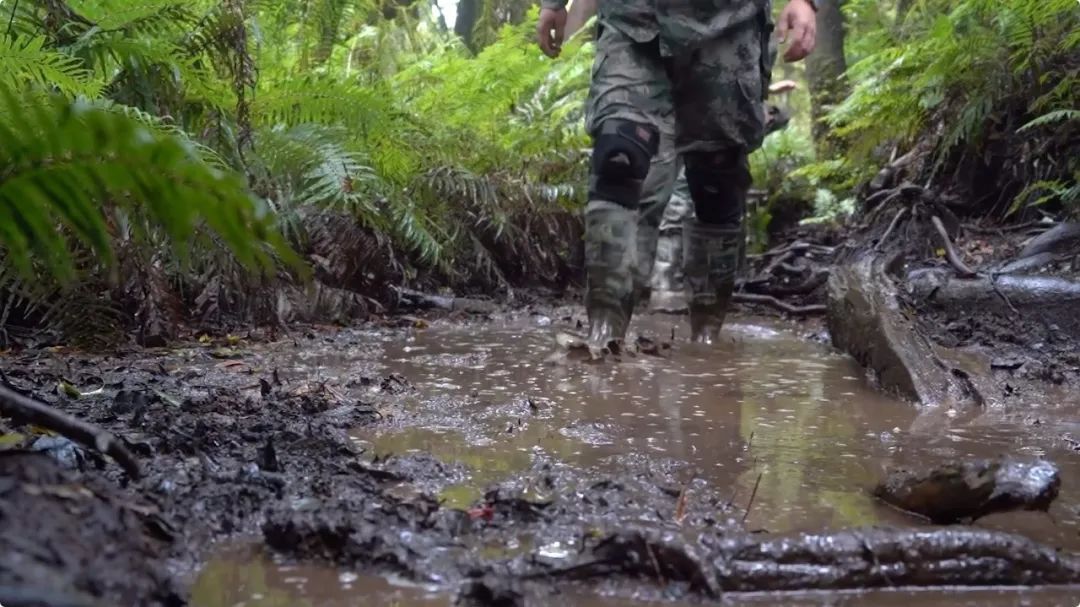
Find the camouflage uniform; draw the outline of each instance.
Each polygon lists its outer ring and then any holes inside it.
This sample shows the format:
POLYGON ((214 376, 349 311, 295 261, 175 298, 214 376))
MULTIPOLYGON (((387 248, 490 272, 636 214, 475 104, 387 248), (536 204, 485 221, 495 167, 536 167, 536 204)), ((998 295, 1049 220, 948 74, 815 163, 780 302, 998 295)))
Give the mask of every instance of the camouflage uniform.
MULTIPOLYGON (((673 154, 686 164, 687 184, 697 212, 684 231, 684 269, 690 297, 689 308, 693 340, 715 340, 731 297, 739 249, 744 238, 743 215, 750 178, 747 155, 761 144, 766 126, 763 106, 770 75, 771 0, 695 0, 686 3, 655 0, 601 0, 598 12, 598 37, 588 104, 589 130, 595 140, 589 202, 585 210, 587 287, 586 304, 590 321, 589 343, 599 346, 622 339, 651 263, 641 266, 637 246, 654 238, 648 228, 638 233, 638 211, 643 193, 652 193, 667 206, 666 185, 656 188, 642 183, 651 179, 649 166, 664 140, 673 139, 673 154)), ((541 0, 546 8, 564 8, 567 0, 541 0)))
MULTIPOLYGON (((682 254, 683 226, 694 219, 694 208, 686 178, 684 167, 675 153, 671 140, 674 124, 670 128, 662 131, 661 136, 669 140, 660 144, 660 151, 653 159, 648 177, 644 182, 638 230, 638 253, 639 267, 638 280, 644 285, 640 292, 643 297, 647 296, 648 309, 660 312, 685 312, 687 307, 682 270, 682 254)), ((775 106, 766 105, 766 134, 784 128, 790 119, 786 112, 775 106)), ((774 64, 778 50, 775 38, 770 38, 767 62, 769 69, 774 64)))

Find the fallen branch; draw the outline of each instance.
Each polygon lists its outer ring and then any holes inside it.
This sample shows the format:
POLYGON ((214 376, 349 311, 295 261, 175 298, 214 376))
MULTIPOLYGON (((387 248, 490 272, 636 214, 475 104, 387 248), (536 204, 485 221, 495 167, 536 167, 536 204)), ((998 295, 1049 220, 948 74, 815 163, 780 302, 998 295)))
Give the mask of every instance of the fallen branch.
POLYGON ((117 438, 98 427, 70 416, 45 404, 22 395, 0 384, 0 413, 23 423, 34 424, 53 431, 112 457, 133 479, 141 479, 141 471, 137 460, 117 438))
POLYGON ((767 305, 786 313, 795 316, 802 316, 825 313, 828 308, 824 305, 818 304, 802 306, 796 306, 782 301, 773 296, 747 293, 734 293, 731 300, 735 303, 767 305))
POLYGON ((962 260, 956 250, 941 220, 938 216, 934 215, 931 220, 941 240, 946 253, 947 260, 953 267, 961 278, 975 278, 979 275, 969 268, 962 260))

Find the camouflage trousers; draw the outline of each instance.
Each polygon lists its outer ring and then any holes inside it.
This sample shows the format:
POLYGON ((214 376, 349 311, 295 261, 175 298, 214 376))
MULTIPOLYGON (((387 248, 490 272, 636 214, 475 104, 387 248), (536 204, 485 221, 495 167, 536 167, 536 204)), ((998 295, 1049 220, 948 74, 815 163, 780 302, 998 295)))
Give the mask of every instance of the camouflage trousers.
MULTIPOLYGON (((602 344, 622 339, 633 310, 648 283, 663 217, 678 186, 679 196, 669 215, 669 224, 685 217, 692 205, 681 165, 683 153, 703 153, 699 158, 743 158, 732 182, 735 188, 744 188, 742 174, 749 178, 745 155, 760 146, 765 134, 766 114, 763 102, 768 91, 773 56, 768 15, 764 12, 760 24, 745 23, 678 55, 665 55, 659 39, 640 43, 611 25, 599 29, 586 112, 589 132, 596 138, 622 121, 656 126, 662 144, 653 157, 638 199, 630 202, 591 196, 585 211, 586 306, 590 320, 589 343, 602 344)), ((716 198, 715 203, 737 204, 744 191, 716 198)), ((701 251, 705 257, 718 259, 727 254, 701 251)), ((740 246, 726 236, 725 251, 740 246)), ((714 294, 706 293, 702 296, 715 300, 714 294)), ((709 285, 712 278, 700 277, 709 285)))
MULTIPOLYGON (((686 294, 684 288, 682 266, 683 226, 694 218, 694 208, 681 159, 674 151, 673 130, 669 130, 662 134, 660 152, 654 157, 643 189, 639 214, 636 279, 640 285, 644 285, 649 296, 647 303, 649 310, 665 312, 684 312, 686 308, 686 294)), ((778 106, 766 105, 766 134, 783 129, 790 120, 790 116, 778 106)))
POLYGON ((652 159, 639 204, 635 281, 649 297, 648 306, 654 311, 684 312, 686 304, 682 276, 682 227, 694 219, 694 209, 680 152, 689 149, 743 148, 749 150, 758 146, 767 133, 785 126, 789 118, 777 108, 764 106, 778 49, 767 23, 760 32, 752 29, 735 32, 729 39, 703 48, 700 55, 694 87, 672 85, 670 74, 676 67, 664 58, 641 53, 641 46, 612 28, 600 28, 586 118, 591 132, 607 117, 652 122, 660 131, 660 149, 652 159), (676 115, 683 128, 676 126, 676 115))

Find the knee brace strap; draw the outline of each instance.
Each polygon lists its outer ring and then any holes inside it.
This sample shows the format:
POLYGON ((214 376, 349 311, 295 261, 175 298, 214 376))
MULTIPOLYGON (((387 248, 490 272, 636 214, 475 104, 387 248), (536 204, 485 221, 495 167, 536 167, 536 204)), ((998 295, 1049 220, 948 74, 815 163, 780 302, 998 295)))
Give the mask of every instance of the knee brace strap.
POLYGON ((659 130, 652 125, 617 119, 611 119, 604 122, 595 138, 592 160, 589 194, 590 199, 608 200, 629 208, 637 208, 644 179, 648 174, 651 159, 657 153, 659 145, 659 130))
POLYGON ((741 225, 744 216, 747 192, 752 182, 747 155, 741 152, 721 151, 717 152, 686 152, 685 161, 687 185, 694 203, 696 216, 703 223, 715 225, 741 225))

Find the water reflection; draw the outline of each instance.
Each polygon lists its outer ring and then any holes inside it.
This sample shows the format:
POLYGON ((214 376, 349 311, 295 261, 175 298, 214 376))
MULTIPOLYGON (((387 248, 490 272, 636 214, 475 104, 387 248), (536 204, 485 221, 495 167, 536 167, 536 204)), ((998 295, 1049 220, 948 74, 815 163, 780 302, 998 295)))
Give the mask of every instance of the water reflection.
MULTIPOLYGON (((937 432, 911 432, 920 421, 916 407, 881 395, 869 385, 855 361, 774 327, 731 324, 726 342, 712 348, 679 342, 662 357, 639 356, 614 365, 552 364, 545 362, 552 350, 552 329, 521 326, 417 331, 407 343, 383 343, 386 365, 409 378, 424 396, 477 396, 459 411, 445 411, 459 431, 436 434, 424 429, 395 434, 378 430, 364 437, 380 452, 419 450, 465 464, 473 471, 471 495, 479 495, 483 487, 527 468, 538 452, 572 464, 617 472, 615 455, 643 452, 691 464, 691 474, 735 495, 735 504, 745 509, 758 483, 746 524, 774 532, 831 529, 875 523, 919 524, 914 520, 874 501, 869 492, 887 464, 928 465, 964 456, 992 456, 1003 452, 1053 455, 1066 479, 1080 477, 1080 462, 1068 452, 1049 452, 1010 422, 936 424, 937 432), (498 414, 504 404, 531 398, 545 401, 545 415, 498 414)), ((1039 538, 1063 546, 1080 547, 1080 514, 1062 504, 1077 503, 1080 491, 1067 481, 1051 518, 1036 524, 1020 515, 990 521, 1007 529, 1031 532, 1034 523, 1039 538)), ((673 320, 662 317, 639 317, 636 328, 654 336, 670 336, 673 320)))
MULTIPOLYGON (((377 454, 423 452, 468 468, 468 480, 444 487, 440 496, 448 507, 465 508, 480 498, 485 487, 526 470, 540 453, 568 464, 619 474, 619 456, 636 453, 689 464, 686 473, 731 494, 733 503, 744 511, 754 493, 746 525, 775 532, 831 529, 870 524, 916 525, 920 523, 875 502, 868 492, 887 465, 932 465, 960 457, 1010 453, 1051 457, 1061 467, 1064 487, 1051 513, 1015 513, 986 517, 978 525, 1020 533, 1065 549, 1080 550, 1080 458, 1061 447, 1040 443, 1016 420, 987 413, 973 420, 919 412, 913 406, 881 396, 867 383, 855 362, 771 326, 732 324, 725 343, 708 349, 680 342, 662 358, 643 356, 616 365, 548 364, 554 326, 540 328, 526 324, 478 329, 449 327, 416 331, 403 341, 373 332, 370 344, 353 352, 308 356, 283 372, 293 376, 356 377, 358 368, 376 365, 363 352, 381 351, 382 372, 403 374, 417 389, 409 404, 436 422, 403 430, 358 431, 356 438, 377 454)), ((328 568, 301 568, 277 565, 263 555, 230 553, 210 562, 196 583, 191 603, 194 607, 336 607, 358 605, 413 607, 453 604, 450 594, 328 568)), ((1076 593, 1057 589, 1041 591, 891 592, 724 597, 731 605, 840 605, 1039 605, 1076 607, 1076 593)), ((483 554, 511 556, 533 551, 556 559, 566 549, 562 538, 519 537, 509 545, 481 546, 483 554)), ((629 603, 621 598, 601 598, 567 589, 557 602, 572 607, 612 607, 629 603)), ((669 337, 673 320, 646 316, 635 323, 653 336, 669 337)), ((634 603, 640 605, 679 607, 677 603, 634 603)))

